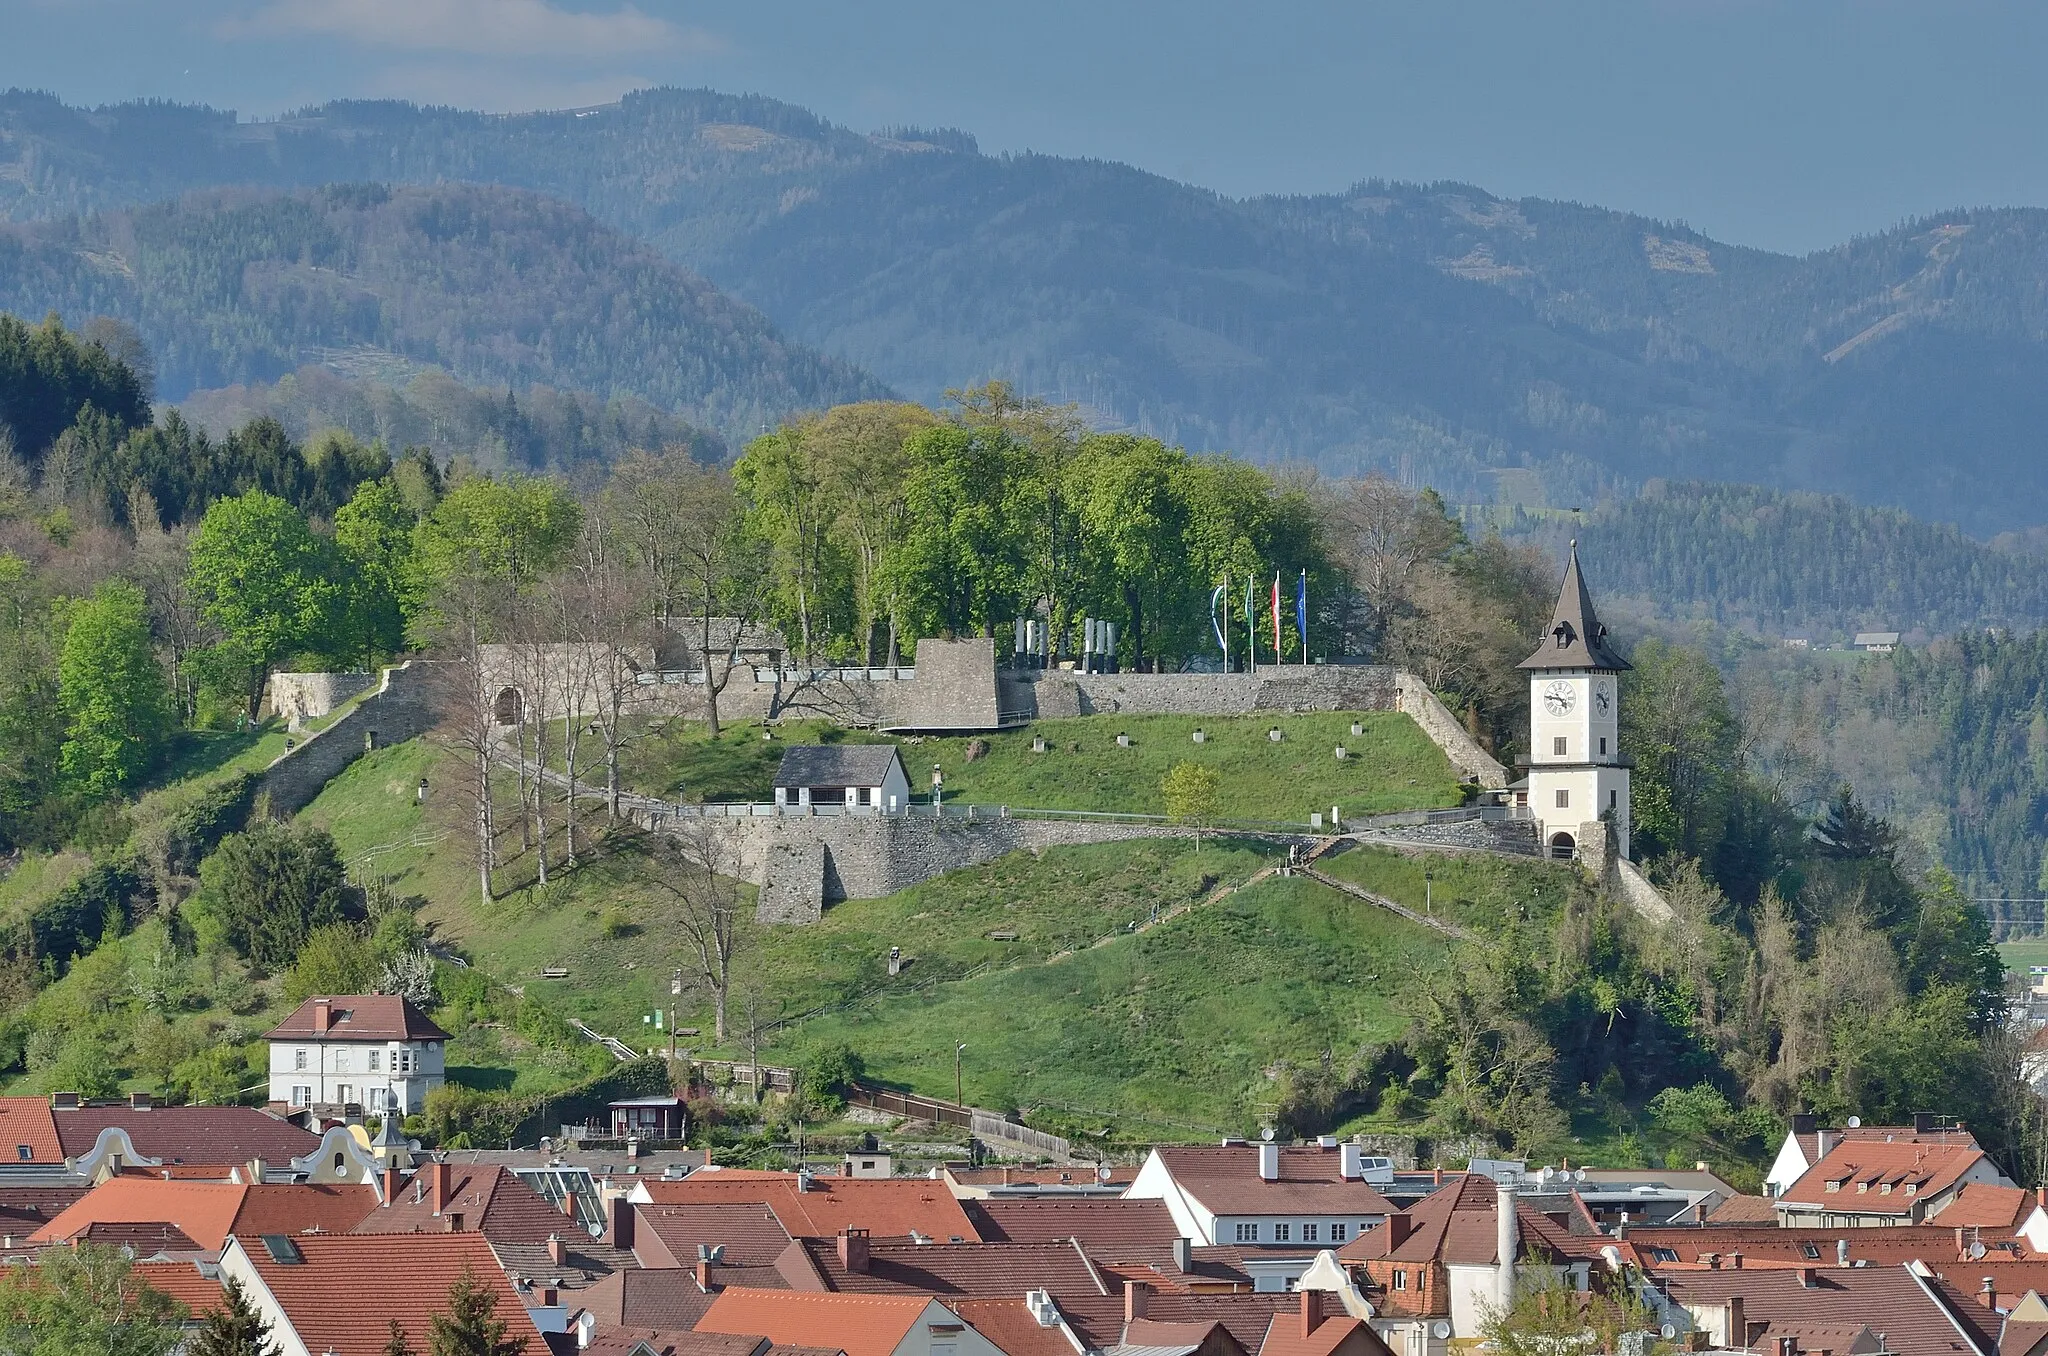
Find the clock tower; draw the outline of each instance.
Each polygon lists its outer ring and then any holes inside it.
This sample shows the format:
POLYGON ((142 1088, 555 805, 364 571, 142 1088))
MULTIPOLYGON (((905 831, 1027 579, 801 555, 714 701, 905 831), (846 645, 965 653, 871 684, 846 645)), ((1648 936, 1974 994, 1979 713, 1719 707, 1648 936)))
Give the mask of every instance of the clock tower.
POLYGON ((1601 832, 1602 819, 1612 824, 1619 853, 1625 858, 1630 854, 1630 771, 1618 748, 1618 676, 1631 667, 1612 647, 1583 580, 1574 540, 1554 614, 1539 649, 1519 665, 1530 677, 1530 741, 1523 800, 1537 826, 1545 855, 1571 860, 1587 836, 1601 832))

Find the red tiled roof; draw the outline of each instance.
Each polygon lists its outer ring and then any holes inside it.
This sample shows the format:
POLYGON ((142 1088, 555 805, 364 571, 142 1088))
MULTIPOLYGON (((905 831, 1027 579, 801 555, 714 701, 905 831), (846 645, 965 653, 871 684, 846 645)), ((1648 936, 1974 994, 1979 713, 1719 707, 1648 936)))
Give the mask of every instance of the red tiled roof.
MULTIPOLYGON (((1147 1298, 1146 1316, 1149 1321, 1167 1323, 1222 1324, 1231 1337, 1248 1352, 1256 1352, 1275 1316, 1298 1314, 1298 1296, 1292 1293, 1262 1292, 1221 1295, 1154 1293, 1147 1298)), ((1070 1309, 1064 1297, 1061 1301, 1062 1312, 1068 1315, 1072 1327, 1095 1347, 1115 1344, 1122 1320, 1122 1298, 1117 1296, 1107 1306, 1078 1302, 1070 1309)))
POLYGON ((125 1104, 54 1110, 51 1114, 65 1156, 78 1157, 90 1151, 104 1129, 117 1126, 125 1130, 139 1155, 172 1162, 219 1164, 224 1158, 237 1163, 260 1157, 277 1164, 305 1155, 318 1146, 319 1137, 263 1110, 243 1107, 164 1106, 138 1110, 125 1104))
POLYGON ((1710 1226, 1761 1224, 1774 1224, 1777 1218, 1776 1204, 1773 1198, 1765 1196, 1736 1195, 1725 1200, 1710 1214, 1705 1223, 1710 1226))
POLYGON ((294 1012, 264 1037, 270 1040, 305 1040, 377 1042, 398 1040, 443 1041, 450 1039, 446 1033, 403 997, 383 995, 351 995, 307 998, 294 1012), (330 1024, 324 1035, 315 1031, 313 1016, 317 1003, 327 1002, 331 1015, 330 1024))
POLYGON ((1840 1263, 1839 1244, 1848 1243, 1850 1263, 1883 1266, 1921 1260, 1938 1271, 1962 1258, 1969 1242, 1982 1242, 1990 1250, 1985 1261, 2024 1261, 2030 1251, 2008 1231, 1972 1230, 1960 1248, 1957 1229, 1933 1225, 1906 1225, 1877 1229, 1857 1227, 1825 1228, 1756 1226, 1718 1227, 1630 1227, 1624 1240, 1607 1240, 1635 1253, 1643 1267, 1700 1266, 1710 1254, 1721 1266, 1729 1266, 1732 1255, 1740 1254, 1743 1267, 1837 1267, 1840 1263))
POLYGON ((291 1240, 302 1261, 276 1262, 261 1239, 237 1239, 237 1245, 275 1298, 306 1350, 345 1356, 379 1356, 389 1338, 388 1321, 395 1319, 406 1330, 415 1349, 424 1349, 432 1315, 447 1312, 449 1290, 466 1272, 497 1295, 496 1318, 506 1323, 508 1337, 527 1339, 529 1354, 546 1349, 519 1296, 499 1268, 485 1239, 474 1233, 417 1235, 301 1235, 291 1240))
POLYGON ((101 1221, 88 1224, 82 1233, 75 1235, 73 1241, 82 1241, 108 1247, 126 1248, 136 1255, 145 1257, 165 1255, 214 1253, 217 1248, 201 1246, 176 1225, 167 1221, 101 1221))
POLYGON ((576 1294, 573 1304, 593 1315, 602 1329, 613 1328, 659 1331, 665 1333, 690 1331, 709 1308, 714 1296, 698 1286, 693 1268, 665 1268, 661 1269, 615 1271, 576 1294))
POLYGON ((49 1100, 42 1097, 0 1097, 0 1160, 9 1163, 61 1164, 65 1157, 55 1125, 49 1100), (30 1152, 28 1157, 22 1157, 20 1147, 27 1146, 30 1152))
MULTIPOLYGON (((1160 1352, 1177 1350, 1192 1353, 1204 1345, 1221 1324, 1214 1321, 1164 1321, 1142 1316, 1126 1320, 1121 1342, 1122 1347, 1160 1352)), ((1233 1340, 1228 1350, 1234 1351, 1247 1350, 1233 1340)))
POLYGON ((204 1275, 192 1261, 149 1262, 145 1261, 134 1264, 134 1275, 153 1289, 181 1303, 192 1318, 199 1319, 221 1304, 224 1298, 224 1288, 220 1278, 204 1275))
POLYGON ((786 1263, 782 1269, 794 1287, 805 1290, 804 1275, 816 1276, 821 1289, 862 1293, 964 1295, 1019 1297, 1028 1289, 1044 1289, 1061 1298, 1071 1294, 1103 1295, 1109 1292, 1088 1260, 1071 1242, 924 1244, 871 1242, 866 1269, 851 1271, 840 1260, 836 1240, 801 1239, 791 1246, 791 1262, 800 1254, 808 1263, 807 1272, 786 1263))
POLYGON ((1090 1253, 1109 1257, 1170 1246, 1180 1234, 1164 1201, 1155 1199, 1091 1198, 1066 1199, 1022 1198, 968 1201, 966 1211, 989 1241, 1031 1242, 1078 1239, 1090 1253))
POLYGON ((852 1179, 836 1177, 814 1177, 808 1190, 798 1191, 796 1174, 720 1171, 701 1171, 679 1181, 646 1181, 640 1184, 654 1204, 765 1203, 791 1237, 830 1238, 848 1227, 867 1229, 873 1237, 907 1237, 914 1232, 943 1242, 956 1238, 974 1242, 981 1236, 945 1185, 926 1179, 852 1179))
POLYGON ((773 1266, 792 1240, 767 1204, 759 1202, 719 1202, 633 1206, 636 1252, 644 1254, 647 1265, 693 1266, 698 1245, 724 1248, 723 1265, 731 1267, 773 1266))
POLYGON ((1742 1296, 1751 1350, 1772 1350, 1777 1336, 1794 1336, 1803 1351, 1845 1353, 1852 1337, 1866 1329, 1885 1334, 1887 1350, 1902 1356, 1975 1356, 1996 1346, 1976 1319, 1984 1312, 1936 1281, 1924 1281, 1902 1266, 1817 1271, 1811 1288, 1803 1284, 1801 1272, 1785 1269, 1700 1271, 1664 1274, 1663 1280, 1673 1301, 1691 1306, 1725 1304, 1729 1296, 1742 1296))
POLYGON ((2023 1223, 2035 1204, 2035 1194, 2017 1186, 2004 1186, 1982 1182, 1966 1182, 1956 1197, 1928 1219, 1946 1227, 1983 1227, 2004 1230, 2014 1228, 2023 1223))
POLYGON ((1809 1169, 1779 1197, 1780 1206, 1802 1205, 1849 1214, 1910 1215, 1917 1203, 1952 1188, 1958 1180, 1986 1157, 1973 1143, 1946 1144, 1908 1141, 1850 1140, 1831 1150, 1827 1156, 1809 1169), (1833 1192, 1826 1189, 1831 1182, 1838 1187, 1833 1192))
POLYGON ((1249 1145, 1160 1147, 1155 1151, 1179 1185, 1211 1211, 1224 1216, 1284 1214, 1387 1215, 1395 1208, 1366 1182, 1343 1179, 1340 1170, 1340 1151, 1312 1146, 1282 1146, 1279 1152, 1279 1179, 1267 1182, 1258 1173, 1260 1146, 1249 1145))
POLYGON ((445 1164, 450 1199, 438 1213, 429 1188, 430 1169, 421 1166, 400 1188, 392 1205, 375 1204, 352 1228, 356 1234, 447 1232, 452 1214, 461 1214, 464 1230, 483 1232, 494 1243, 545 1243, 551 1235, 587 1234, 579 1223, 554 1206, 514 1172, 496 1165, 445 1164))
POLYGON ((1019 1298, 990 1299, 962 1298, 948 1301, 946 1305, 1008 1356, 1074 1356, 1073 1348, 1058 1327, 1043 1327, 1019 1298))
POLYGON ((244 1197, 232 1223, 232 1233, 245 1237, 266 1234, 297 1234, 305 1232, 344 1233, 355 1227, 377 1204, 376 1188, 363 1185, 263 1184, 243 1186, 244 1197))
POLYGON ((720 1292, 696 1326, 697 1331, 762 1335, 777 1343, 836 1348, 851 1356, 891 1356, 913 1327, 936 1301, 927 1296, 908 1296, 799 1293, 735 1288, 720 1292))
POLYGON ((1332 1296, 1326 1302, 1336 1313, 1323 1317, 1309 1336, 1302 1336, 1302 1321, 1299 1312, 1275 1314, 1264 1338, 1255 1356, 1330 1356, 1342 1349, 1364 1356, 1392 1356, 1391 1351, 1369 1325, 1343 1311, 1332 1296))
MULTIPOLYGON (((1383 1224, 1361 1233, 1337 1252, 1346 1261, 1388 1260, 1413 1263, 1434 1261, 1491 1266, 1498 1261, 1498 1193, 1494 1181, 1475 1173, 1450 1182, 1407 1210, 1409 1236, 1390 1248, 1394 1225, 1383 1224)), ((1605 1237, 1573 1235, 1542 1214, 1517 1201, 1516 1218, 1524 1253, 1544 1253, 1559 1259, 1595 1259, 1605 1237)))
POLYGON ((26 1186, 0 1185, 0 1233, 26 1235, 55 1217, 86 1194, 91 1188, 81 1182, 77 1185, 51 1186, 26 1186))
MULTIPOLYGON (((1104 1184, 1097 1172, 1084 1168, 1064 1167, 988 1167, 984 1168, 950 1168, 946 1170, 949 1177, 962 1186, 980 1187, 1025 1186, 1096 1186, 1104 1184)), ((1138 1168, 1127 1167, 1110 1167, 1107 1185, 1128 1186, 1137 1176, 1138 1168)))
POLYGON ((189 1245, 210 1252, 218 1251, 229 1236, 247 1188, 236 1184, 183 1182, 144 1178, 116 1177, 106 1180, 29 1237, 30 1244, 62 1243, 86 1236, 97 1226, 144 1226, 161 1231, 174 1228, 187 1238, 189 1245))

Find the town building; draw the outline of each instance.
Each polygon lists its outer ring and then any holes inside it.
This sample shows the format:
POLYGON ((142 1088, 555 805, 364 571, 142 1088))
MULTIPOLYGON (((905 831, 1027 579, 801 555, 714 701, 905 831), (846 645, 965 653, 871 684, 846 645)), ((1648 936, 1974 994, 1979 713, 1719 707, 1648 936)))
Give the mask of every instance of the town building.
POLYGON ((900 756, 894 744, 793 745, 784 752, 773 784, 777 807, 821 812, 870 813, 896 813, 910 803, 910 785, 900 756))
POLYGON ((1779 1196, 1837 1146, 1849 1140, 1884 1142, 1924 1142, 1942 1145, 1966 1144, 1979 1148, 1973 1135, 1961 1124, 1944 1124, 1933 1114, 1916 1114, 1910 1126, 1863 1126, 1854 1117, 1846 1127, 1823 1127, 1812 1113, 1794 1113, 1790 1118, 1789 1130, 1763 1180, 1767 1196, 1779 1196))
POLYGON ((1530 740, 1526 780, 1515 788, 1517 803, 1526 805, 1539 830, 1539 841, 1548 856, 1572 860, 1591 837, 1611 831, 1620 857, 1630 856, 1630 765, 1620 752, 1618 676, 1632 666, 1612 647, 1583 578, 1574 540, 1551 623, 1539 648, 1517 666, 1530 676, 1530 740))
POLYGON ((1273 1288, 1287 1288, 1320 1248, 1340 1246, 1387 1218, 1394 1207, 1366 1178, 1365 1152, 1358 1144, 1283 1145, 1272 1142, 1227 1141, 1221 1146, 1163 1146, 1154 1148, 1125 1194, 1127 1200, 1163 1199, 1182 1235, 1203 1244, 1255 1245, 1297 1253, 1300 1266, 1289 1263, 1273 1288))
POLYGON ((2013 1185, 1972 1139, 1947 1144, 1912 1137, 1896 1140, 1847 1139, 1834 1147, 1775 1199, 1780 1223, 1788 1227, 1875 1227, 1920 1224, 1936 1217, 1971 1184, 2013 1185))
POLYGON ((385 995, 312 996, 266 1036, 270 1051, 270 1101, 297 1109, 357 1106, 372 1116, 392 1112, 407 1116, 423 1110, 427 1095, 445 1081, 445 1033, 405 998, 385 995))

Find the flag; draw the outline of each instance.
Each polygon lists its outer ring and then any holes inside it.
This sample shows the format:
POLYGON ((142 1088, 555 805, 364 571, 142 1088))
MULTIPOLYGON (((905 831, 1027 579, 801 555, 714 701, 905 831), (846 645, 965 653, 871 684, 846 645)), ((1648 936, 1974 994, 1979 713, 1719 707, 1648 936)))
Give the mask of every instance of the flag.
POLYGON ((1280 575, 1277 570, 1273 582, 1271 600, 1275 662, 1282 663, 1283 655, 1281 641, 1281 626, 1280 575))
POLYGON ((1305 569, 1299 574, 1295 607, 1297 626, 1302 648, 1302 661, 1305 665, 1309 662, 1308 643, 1308 622, 1306 576, 1305 569))
POLYGON ((1226 659, 1228 655, 1228 639, 1218 612, 1224 596, 1225 587, 1219 584, 1213 589, 1211 601, 1211 614, 1212 626, 1220 647, 1226 659))
POLYGON ((1254 603, 1254 583, 1252 577, 1248 575, 1245 587, 1244 610, 1247 626, 1249 645, 1248 651, 1251 667, 1255 672, 1256 664, 1256 644, 1257 634, 1256 615, 1254 603))

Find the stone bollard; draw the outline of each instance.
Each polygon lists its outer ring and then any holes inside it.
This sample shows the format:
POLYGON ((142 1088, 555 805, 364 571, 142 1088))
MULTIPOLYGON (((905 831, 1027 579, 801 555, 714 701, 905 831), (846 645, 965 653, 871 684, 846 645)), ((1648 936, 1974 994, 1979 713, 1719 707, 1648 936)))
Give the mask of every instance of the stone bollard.
POLYGON ((1278 727, 1271 727, 1268 732, 1269 741, 1276 743, 1282 742, 1283 736, 1281 729, 1278 727))
POLYGON ((1330 812, 1330 823, 1333 831, 1341 831, 1341 811, 1339 806, 1333 805, 1330 812))
POLYGON ((1206 743, 1206 732, 1200 728, 1196 728, 1192 734, 1192 742, 1198 745, 1206 743))
POLYGON ((1312 830, 1320 831, 1322 827, 1322 816, 1320 812, 1312 812, 1310 820, 1310 826, 1312 830))
POLYGON ((1123 732, 1119 732, 1116 737, 1116 742, 1119 747, 1124 748, 1130 747, 1130 739, 1127 733, 1123 732))
POLYGON ((1348 751, 1345 745, 1336 745, 1335 752, 1335 758, 1339 761, 1345 761, 1348 757, 1348 751))
POLYGON ((1047 742, 1043 736, 1034 736, 1032 744, 1032 752, 1035 754, 1042 754, 1047 752, 1048 747, 1047 742))
POLYGON ((1362 723, 1354 721, 1350 727, 1350 733, 1354 736, 1362 735, 1362 723))

